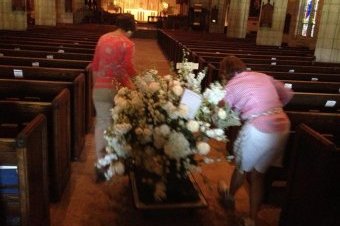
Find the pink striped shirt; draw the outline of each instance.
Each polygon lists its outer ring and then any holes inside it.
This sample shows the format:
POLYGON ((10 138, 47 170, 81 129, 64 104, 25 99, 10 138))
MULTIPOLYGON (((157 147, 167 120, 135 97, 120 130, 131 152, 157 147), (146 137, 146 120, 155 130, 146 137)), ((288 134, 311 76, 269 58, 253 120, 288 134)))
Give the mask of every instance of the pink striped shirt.
POLYGON ((117 81, 124 86, 128 86, 130 81, 130 77, 136 74, 133 63, 134 43, 130 40, 125 35, 114 32, 110 32, 101 36, 96 47, 96 48, 92 64, 92 68, 94 77, 94 88, 112 88, 115 81, 117 81))
POLYGON ((288 117, 283 111, 273 114, 263 115, 260 114, 266 113, 275 108, 280 108, 289 102, 293 95, 292 90, 285 88, 282 82, 275 80, 272 77, 262 73, 251 71, 247 71, 235 75, 227 84, 225 88, 226 90, 226 95, 224 99, 233 109, 239 112, 242 120, 248 120, 254 115, 261 115, 250 120, 248 122, 254 125, 258 129, 263 132, 269 133, 272 132, 277 132, 285 130, 290 124, 288 117))

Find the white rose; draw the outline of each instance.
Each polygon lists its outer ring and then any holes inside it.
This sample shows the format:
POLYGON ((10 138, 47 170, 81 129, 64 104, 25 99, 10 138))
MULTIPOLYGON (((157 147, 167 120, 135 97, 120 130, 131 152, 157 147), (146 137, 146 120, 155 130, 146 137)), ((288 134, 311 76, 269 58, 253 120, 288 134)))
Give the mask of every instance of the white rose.
POLYGON ((208 143, 204 142, 198 142, 196 146, 197 146, 198 153, 202 155, 205 155, 209 153, 210 149, 210 145, 208 143))
POLYGON ((199 131, 199 124, 198 122, 194 120, 190 120, 187 124, 187 129, 192 132, 194 133, 199 131))
POLYGON ((226 119, 227 115, 226 111, 222 109, 219 109, 218 112, 218 117, 223 120, 226 119))
POLYGON ((164 124, 163 123, 160 127, 160 131, 162 135, 162 136, 167 137, 170 133, 170 127, 168 125, 164 124))
POLYGON ((224 130, 222 129, 215 129, 215 134, 218 136, 223 136, 224 134, 224 130))
POLYGON ((180 81, 176 80, 173 81, 173 86, 181 86, 181 85, 180 81))
POLYGON ((143 134, 143 129, 139 127, 135 129, 135 134, 138 136, 143 134))
POLYGON ((181 96, 183 92, 183 88, 179 85, 174 85, 176 86, 172 87, 172 90, 176 96, 181 96))
POLYGON ((170 81, 172 80, 172 75, 168 74, 164 76, 164 79, 170 81))
POLYGON ((179 116, 183 118, 187 117, 188 113, 189 110, 187 105, 183 104, 180 104, 178 111, 179 116))
POLYGON ((153 93, 157 92, 160 88, 160 84, 157 82, 151 82, 149 85, 149 90, 153 93))

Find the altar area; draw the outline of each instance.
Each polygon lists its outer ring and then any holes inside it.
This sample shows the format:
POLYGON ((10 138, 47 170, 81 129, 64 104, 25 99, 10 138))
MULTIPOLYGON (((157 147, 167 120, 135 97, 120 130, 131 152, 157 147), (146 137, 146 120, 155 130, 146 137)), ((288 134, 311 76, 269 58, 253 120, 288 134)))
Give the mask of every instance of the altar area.
POLYGON ((148 22, 150 19, 150 17, 162 16, 166 16, 169 14, 175 15, 180 13, 180 5, 176 4, 176 0, 170 0, 166 1, 158 0, 149 0, 145 1, 141 0, 117 0, 113 1, 109 0, 101 0, 101 6, 103 10, 109 13, 128 13, 132 14, 137 22, 148 22))

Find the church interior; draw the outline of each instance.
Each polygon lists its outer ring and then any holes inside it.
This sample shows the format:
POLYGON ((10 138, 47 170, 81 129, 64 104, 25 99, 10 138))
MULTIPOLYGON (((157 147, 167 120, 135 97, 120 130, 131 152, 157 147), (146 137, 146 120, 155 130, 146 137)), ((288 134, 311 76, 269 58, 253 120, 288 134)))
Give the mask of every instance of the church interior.
POLYGON ((249 181, 245 182, 235 197, 236 205, 233 211, 225 207, 220 199, 218 187, 221 180, 229 185, 235 165, 233 158, 233 146, 241 126, 231 126, 225 129, 227 140, 209 139, 210 152, 203 156, 195 156, 199 170, 190 173, 190 179, 199 200, 190 201, 148 202, 135 190, 131 173, 126 172, 107 181, 98 181, 95 169, 96 160, 94 129, 96 114, 92 97, 93 79, 90 67, 98 40, 102 35, 115 29, 120 15, 130 15, 137 28, 130 39, 135 45, 134 65, 137 72, 142 74, 148 69, 153 69, 160 75, 175 75, 174 65, 180 65, 184 59, 193 63, 192 70, 194 74, 204 70, 205 75, 200 84, 203 91, 220 78, 220 62, 225 56, 233 55, 245 62, 248 71, 262 72, 283 83, 284 87, 293 91, 294 96, 284 109, 291 123, 289 137, 282 156, 282 164, 271 166, 265 174, 263 201, 259 211, 256 226, 340 226, 340 16, 340 1, 335 0, 59 0, 1 0, 0 6, 0 226, 165 226, 169 225, 228 226, 241 226, 240 218, 248 214, 249 204, 249 181))

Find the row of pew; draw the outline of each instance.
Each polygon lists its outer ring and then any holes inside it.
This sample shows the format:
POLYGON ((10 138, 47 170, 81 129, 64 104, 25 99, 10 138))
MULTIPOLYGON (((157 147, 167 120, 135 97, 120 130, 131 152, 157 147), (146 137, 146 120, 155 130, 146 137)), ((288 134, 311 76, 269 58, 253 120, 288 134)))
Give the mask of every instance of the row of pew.
POLYGON ((96 30, 79 30, 72 27, 42 28, 30 29, 26 31, 0 31, 0 179, 0 225, 46 226, 50 225, 49 202, 59 202, 69 182, 71 172, 71 162, 79 159, 84 148, 86 134, 91 130, 94 113, 92 99, 92 79, 91 74, 87 67, 91 61, 96 43, 100 35, 112 29, 112 26, 96 30))
MULTIPOLYGON (((207 69, 207 74, 201 88, 203 89, 213 82, 219 79, 219 65, 224 56, 234 55, 242 59, 247 64, 247 69, 265 73, 284 83, 286 87, 293 90, 295 96, 285 108, 291 123, 291 134, 285 149, 282 167, 271 167, 266 175, 265 192, 265 201, 269 202, 271 197, 278 185, 284 192, 279 193, 281 202, 280 226, 317 225, 338 225, 340 221, 338 212, 340 192, 339 185, 340 173, 340 111, 339 107, 340 99, 340 63, 333 63, 315 62, 314 51, 304 48, 295 48, 284 46, 275 47, 271 46, 256 46, 255 41, 239 39, 226 38, 222 39, 217 35, 213 34, 191 33, 174 30, 159 30, 158 35, 158 43, 169 60, 175 63, 181 62, 185 53, 189 61, 199 63, 199 70, 207 69)), ((227 130, 229 141, 226 150, 230 151, 240 127, 233 127, 227 130)))

